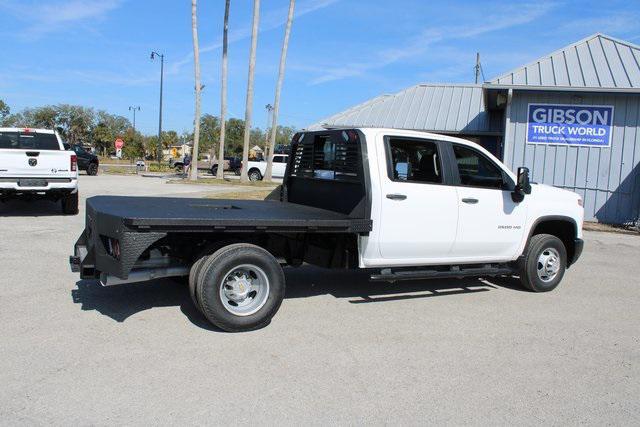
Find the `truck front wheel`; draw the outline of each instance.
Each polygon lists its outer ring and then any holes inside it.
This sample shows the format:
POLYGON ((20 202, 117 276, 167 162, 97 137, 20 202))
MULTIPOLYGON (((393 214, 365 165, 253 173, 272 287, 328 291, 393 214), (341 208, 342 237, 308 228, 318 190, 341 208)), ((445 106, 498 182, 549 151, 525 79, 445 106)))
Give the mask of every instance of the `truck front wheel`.
POLYGON ((257 329, 268 325, 280 306, 285 295, 285 280, 283 271, 277 260, 269 252, 255 245, 243 243, 223 247, 207 258, 200 270, 197 282, 197 301, 203 313, 211 323, 226 331, 237 332, 257 329))
POLYGON ((567 265, 567 256, 566 249, 562 241, 558 237, 547 234, 539 234, 532 237, 525 252, 524 262, 521 269, 520 276, 523 286, 532 291, 537 292, 546 292, 555 289, 562 279, 567 265))

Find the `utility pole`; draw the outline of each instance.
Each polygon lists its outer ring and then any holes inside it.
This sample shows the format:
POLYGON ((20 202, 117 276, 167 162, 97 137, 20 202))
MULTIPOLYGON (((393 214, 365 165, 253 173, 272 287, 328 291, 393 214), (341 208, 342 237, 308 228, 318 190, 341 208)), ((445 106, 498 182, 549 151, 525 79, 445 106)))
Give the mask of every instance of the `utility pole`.
POLYGON ((161 136, 162 132, 162 120, 163 98, 163 77, 164 59, 164 55, 153 51, 151 53, 151 60, 155 59, 156 56, 160 58, 161 65, 160 84, 159 112, 159 120, 158 143, 158 147, 157 156, 158 164, 162 163, 161 162, 162 152, 162 140, 161 136))
POLYGON ((138 106, 129 106, 129 111, 133 111, 133 129, 135 134, 136 126, 136 111, 140 111, 142 107, 138 106))
POLYGON ((478 52, 477 51, 476 58, 475 73, 475 83, 478 84, 481 71, 480 60, 480 53, 478 52))

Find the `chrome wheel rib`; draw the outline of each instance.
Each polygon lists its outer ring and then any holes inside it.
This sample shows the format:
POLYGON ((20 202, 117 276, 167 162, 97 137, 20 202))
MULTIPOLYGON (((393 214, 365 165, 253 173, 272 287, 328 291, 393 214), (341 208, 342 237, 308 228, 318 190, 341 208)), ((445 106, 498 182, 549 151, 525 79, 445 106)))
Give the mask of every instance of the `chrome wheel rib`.
POLYGON ((263 307, 267 300, 269 295, 269 281, 264 271, 255 265, 249 264, 244 264, 233 268, 225 275, 220 286, 219 296, 224 308, 232 314, 239 316, 248 316, 255 313, 263 307))
POLYGON ((557 276, 561 266, 561 258, 559 252, 553 248, 546 248, 540 252, 537 262, 537 273, 540 280, 547 283, 553 280, 557 276))

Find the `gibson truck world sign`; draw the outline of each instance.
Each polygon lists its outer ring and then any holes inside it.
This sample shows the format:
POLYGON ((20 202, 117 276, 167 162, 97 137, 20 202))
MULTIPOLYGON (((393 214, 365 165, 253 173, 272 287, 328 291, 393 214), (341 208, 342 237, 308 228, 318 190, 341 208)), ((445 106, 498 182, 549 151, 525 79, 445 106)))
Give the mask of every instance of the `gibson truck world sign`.
POLYGON ((614 106, 573 105, 555 104, 528 104, 527 143, 532 144, 565 145, 582 146, 609 147, 611 142, 611 136, 614 106))

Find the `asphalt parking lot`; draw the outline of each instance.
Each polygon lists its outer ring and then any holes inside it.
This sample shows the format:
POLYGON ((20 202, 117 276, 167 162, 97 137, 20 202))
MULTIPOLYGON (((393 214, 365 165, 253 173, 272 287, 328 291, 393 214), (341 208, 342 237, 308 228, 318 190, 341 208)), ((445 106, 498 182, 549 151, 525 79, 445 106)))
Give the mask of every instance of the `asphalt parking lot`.
MULTIPOLYGON (((57 205, 46 202, 31 203, 0 204, 0 417, 1 425, 27 424, 342 424, 542 424, 639 425, 640 417, 640 236, 587 232, 584 255, 555 292, 544 294, 525 293, 514 280, 447 280, 370 285, 364 273, 328 271, 307 267, 287 270, 287 296, 278 314, 266 329, 233 335, 216 331, 192 306, 185 283, 169 280, 104 288, 94 281, 81 281, 68 268, 68 257, 84 223, 83 201, 80 216, 61 216, 57 205)), ((165 184, 161 179, 118 176, 80 177, 81 195, 112 194, 198 196, 217 187, 165 184)))

